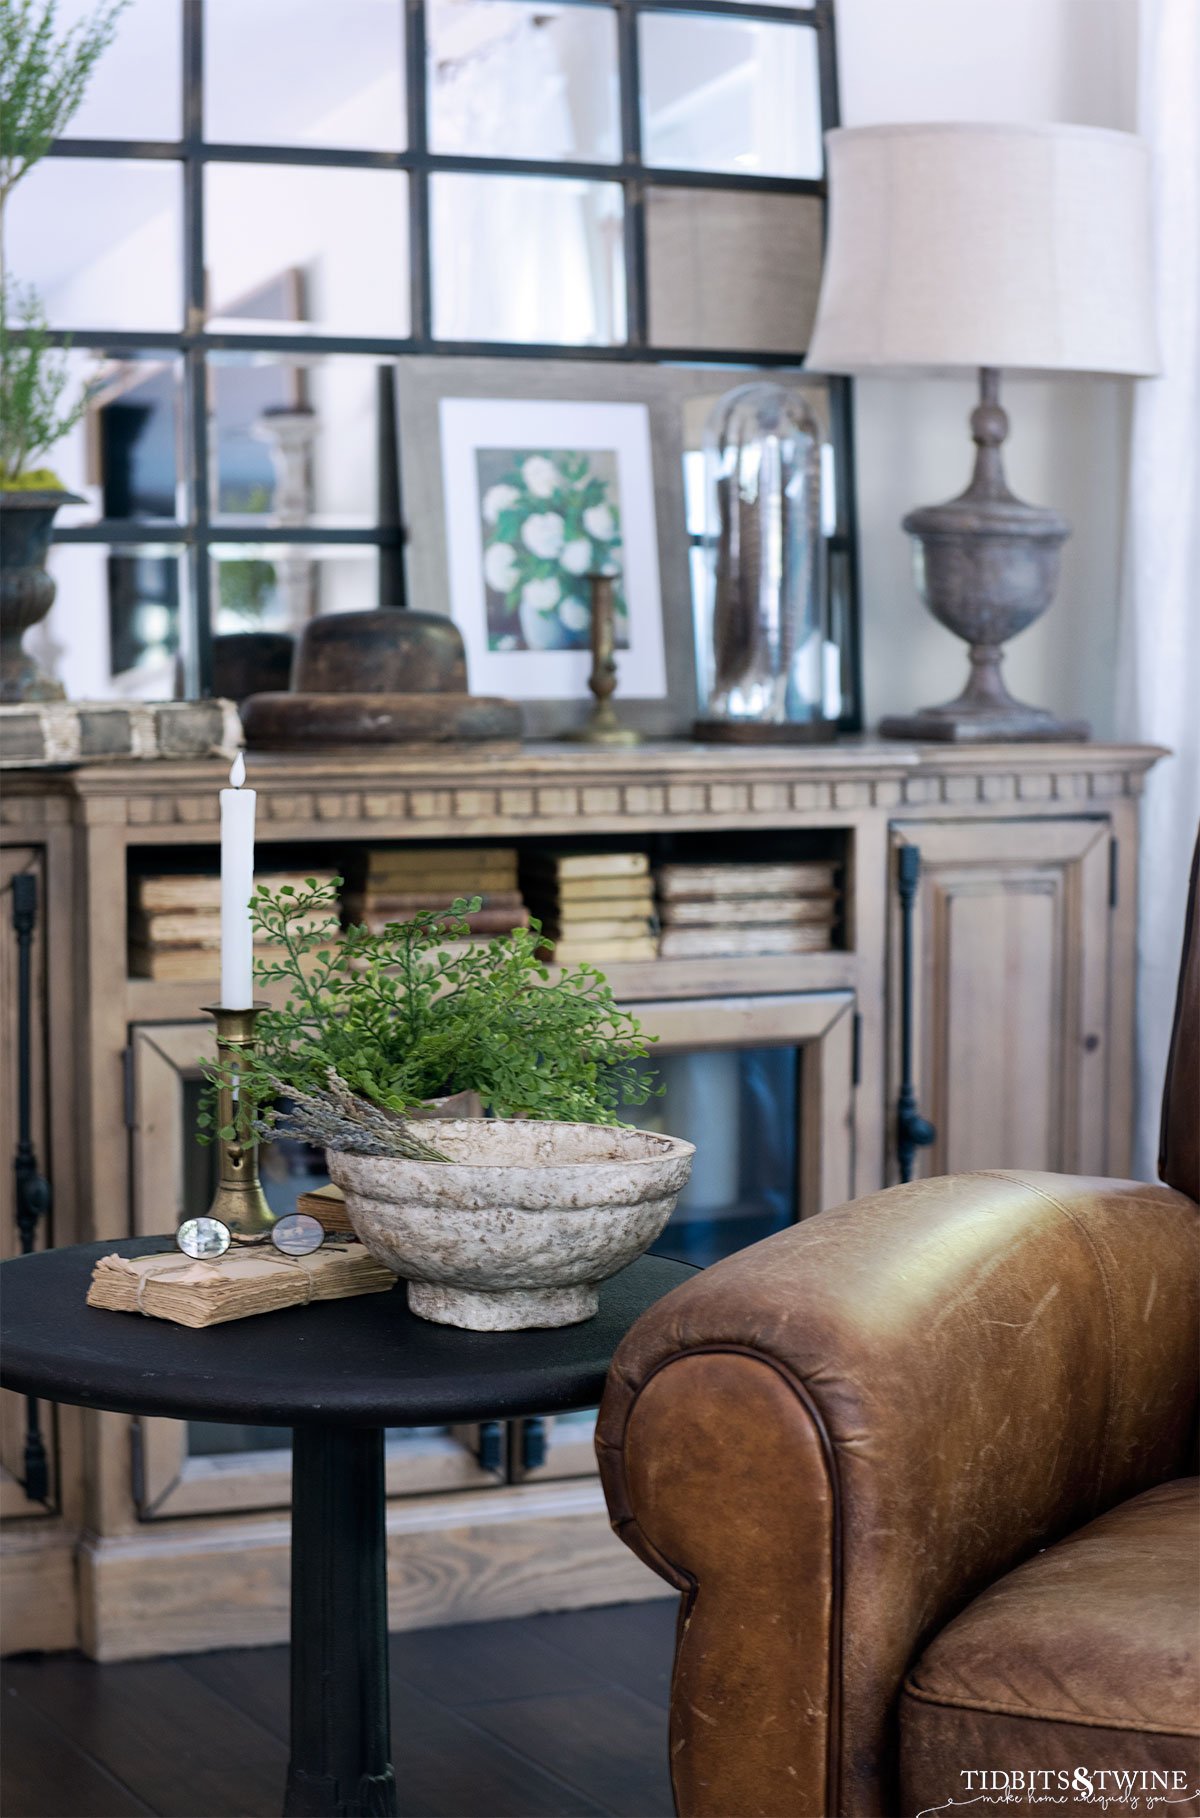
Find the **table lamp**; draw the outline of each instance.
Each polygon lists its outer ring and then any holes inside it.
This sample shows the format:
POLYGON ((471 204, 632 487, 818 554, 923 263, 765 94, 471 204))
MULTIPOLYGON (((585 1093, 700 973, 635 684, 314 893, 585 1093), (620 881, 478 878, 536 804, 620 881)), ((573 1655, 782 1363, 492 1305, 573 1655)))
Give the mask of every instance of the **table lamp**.
POLYGON ((807 362, 809 370, 839 374, 979 371, 980 400, 969 421, 977 455, 970 486, 946 504, 912 510, 902 522, 914 538, 917 587, 933 616, 970 644, 970 679, 956 700, 881 723, 884 736, 951 741, 1086 739, 1089 727, 1014 700, 1001 677, 1002 644, 1039 618, 1052 600, 1069 525, 1060 513, 1015 498, 1005 482, 1001 453, 1009 421, 999 402, 999 369, 1145 375, 1158 369, 1150 285, 1149 149, 1135 136, 1105 129, 1058 125, 931 124, 838 129, 828 133, 829 231, 821 292, 807 362))

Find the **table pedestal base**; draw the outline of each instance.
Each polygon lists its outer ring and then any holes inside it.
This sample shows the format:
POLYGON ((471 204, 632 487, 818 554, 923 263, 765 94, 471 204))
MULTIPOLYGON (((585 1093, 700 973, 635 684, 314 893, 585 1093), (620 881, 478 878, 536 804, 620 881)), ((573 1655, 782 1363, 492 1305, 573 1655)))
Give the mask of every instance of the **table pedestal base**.
POLYGON ((390 1818, 397 1810, 389 1731, 384 1456, 382 1430, 329 1427, 294 1428, 291 1589, 291 1751, 284 1808, 285 1818, 390 1818))

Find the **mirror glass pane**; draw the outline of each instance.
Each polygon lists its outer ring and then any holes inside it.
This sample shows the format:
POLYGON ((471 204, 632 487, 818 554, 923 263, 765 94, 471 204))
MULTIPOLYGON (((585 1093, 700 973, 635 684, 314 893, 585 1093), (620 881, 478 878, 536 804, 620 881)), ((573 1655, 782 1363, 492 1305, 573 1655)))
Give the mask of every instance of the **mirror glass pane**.
POLYGON ((793 1223, 797 1215, 798 1051, 792 1047, 765 1047, 654 1054, 652 1063, 664 1092, 643 1106, 623 1108, 621 1119, 702 1145, 705 1167, 695 1170, 653 1252, 704 1267, 793 1223))
MULTIPOLYGON (((182 7, 167 0, 131 0, 118 17, 113 38, 91 71, 81 105, 66 126, 67 137, 177 141, 181 133, 182 66, 181 35, 182 7)), ((58 37, 96 15, 96 0, 56 0, 54 36, 58 37)))
POLYGON ((550 7, 507 0, 427 0, 430 145, 436 153, 561 161, 616 161, 620 151, 615 13, 608 7, 577 5, 550 7))
POLYGON ((210 443, 212 454, 212 510, 217 523, 267 524, 272 526, 367 527, 378 521, 379 365, 372 359, 353 356, 296 356, 249 352, 214 354, 209 361, 210 443))
POLYGON ((606 345, 622 342, 626 335, 621 190, 617 184, 548 178, 454 174, 435 174, 431 180, 431 227, 434 291, 434 333, 439 339, 606 345))
POLYGON ((403 172, 213 163, 204 172, 210 328, 278 333, 315 331, 403 336, 408 333, 407 179, 403 172))
POLYGON ((398 150, 405 144, 404 75, 404 9, 402 0, 205 0, 205 136, 216 143, 302 145, 349 149, 398 150))
POLYGON ((338 547, 257 543, 215 545, 212 552, 212 608, 214 636, 255 631, 297 631, 317 613, 375 609, 379 604, 379 551, 368 546, 338 547))
POLYGON ((36 285, 52 327, 178 330, 182 322, 182 232, 180 167, 172 162, 47 157, 22 178, 12 192, 6 209, 5 249, 8 272, 20 283, 36 285))
POLYGON ((25 636, 26 645, 73 699, 172 699, 177 693, 177 663, 186 572, 178 546, 111 547, 95 544, 55 544, 47 565, 57 584, 56 599, 47 618, 25 636))
POLYGON ((69 379, 63 398, 73 400, 90 389, 90 401, 83 417, 49 453, 49 462, 68 490, 82 496, 82 504, 60 507, 55 520, 56 529, 94 523, 103 518, 131 518, 151 523, 178 519, 183 503, 179 488, 179 445, 182 419, 181 362, 167 353, 111 357, 74 347, 60 355, 69 379))
POLYGON ((823 207, 818 197, 742 191, 655 187, 647 191, 647 257, 650 336, 656 347, 783 352, 800 356, 807 345, 820 285, 823 207))
POLYGON ((823 168, 816 33, 804 25, 652 12, 639 16, 644 162, 671 168, 724 171, 795 177, 819 177, 823 168))

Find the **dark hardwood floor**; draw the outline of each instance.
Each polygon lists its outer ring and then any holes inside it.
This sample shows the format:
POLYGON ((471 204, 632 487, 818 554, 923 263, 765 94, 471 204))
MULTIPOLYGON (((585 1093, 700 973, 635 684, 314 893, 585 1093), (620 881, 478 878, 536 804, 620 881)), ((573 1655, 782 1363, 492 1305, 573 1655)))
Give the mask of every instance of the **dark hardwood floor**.
MULTIPOLYGON (((390 1637, 393 1754, 403 1818, 562 1818, 603 1813, 615 1818, 668 1818, 672 1811, 667 1764, 667 1705, 676 1603, 670 1600, 399 1634, 390 1637)), ((280 1812, 287 1755, 287 1649, 274 1647, 98 1666, 78 1655, 14 1657, 0 1664, 0 1811, 4 1818, 124 1818, 147 1813, 173 1818, 267 1818, 280 1812)))

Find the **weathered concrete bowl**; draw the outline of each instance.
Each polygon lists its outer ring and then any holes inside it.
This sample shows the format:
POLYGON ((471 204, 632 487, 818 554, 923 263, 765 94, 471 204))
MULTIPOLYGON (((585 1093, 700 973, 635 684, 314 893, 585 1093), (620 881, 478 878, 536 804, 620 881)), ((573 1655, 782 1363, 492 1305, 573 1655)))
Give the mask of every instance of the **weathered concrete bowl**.
POLYGON ((407 1280, 410 1310, 429 1321, 475 1330, 511 1330, 579 1324, 598 1311, 598 1285, 634 1260, 661 1232, 690 1173, 695 1146, 682 1140, 627 1128, 532 1121, 445 1120, 431 1130, 431 1140, 451 1159, 439 1163, 328 1152, 330 1176, 344 1191, 348 1216, 358 1237, 375 1258, 407 1280))

